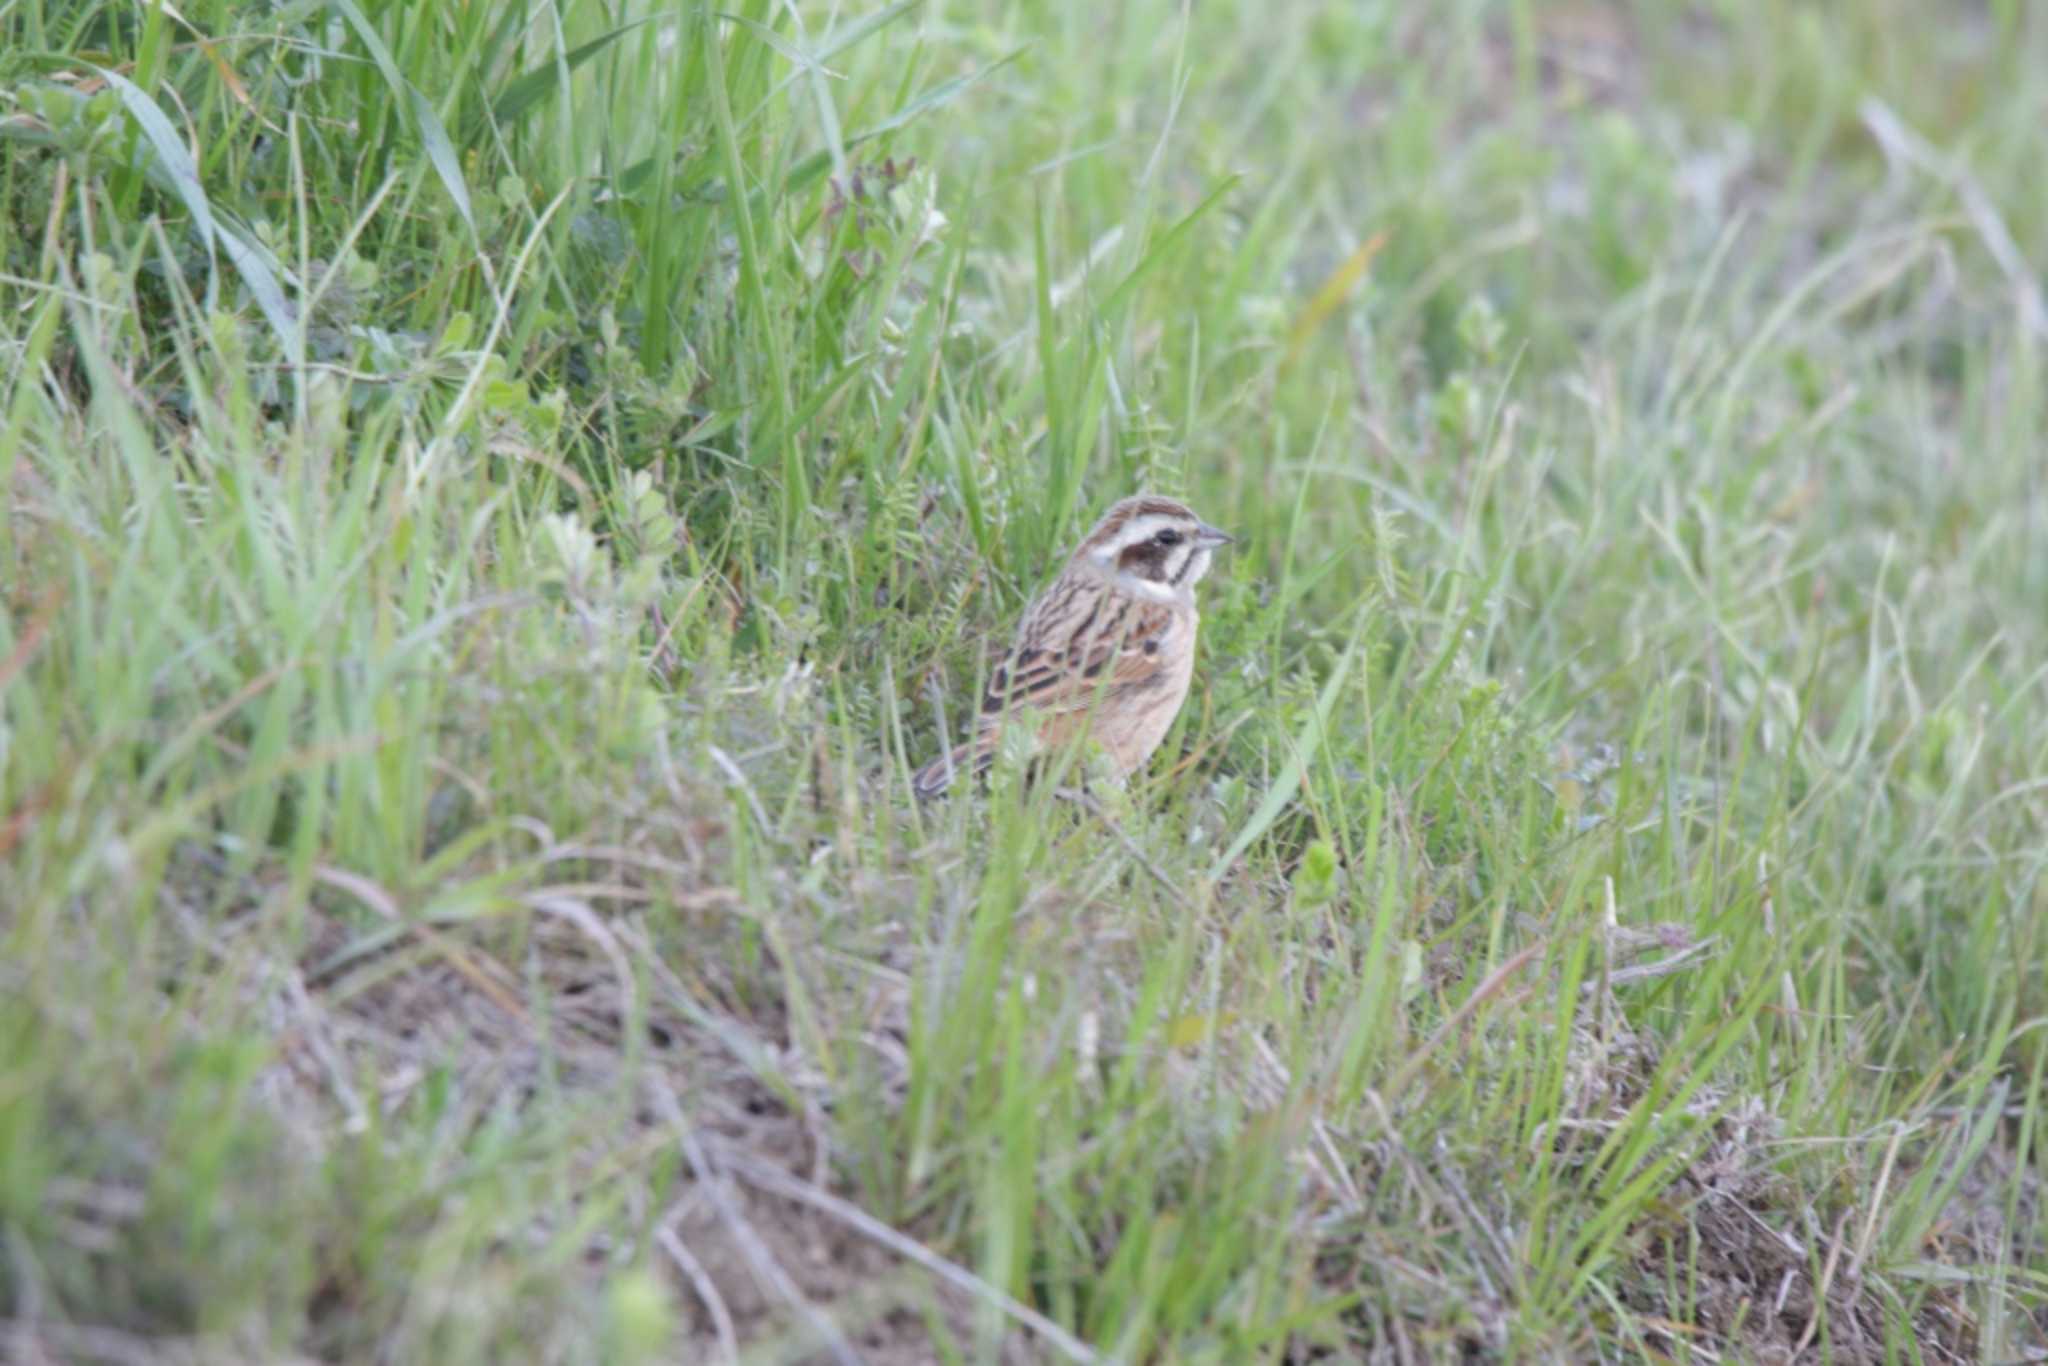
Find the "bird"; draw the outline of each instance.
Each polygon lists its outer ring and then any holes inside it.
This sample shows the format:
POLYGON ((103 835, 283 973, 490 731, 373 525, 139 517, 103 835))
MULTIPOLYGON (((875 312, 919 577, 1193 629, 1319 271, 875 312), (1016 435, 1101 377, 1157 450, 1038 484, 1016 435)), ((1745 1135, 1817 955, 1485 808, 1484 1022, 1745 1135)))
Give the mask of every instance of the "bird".
POLYGON ((1115 503, 1074 550, 1059 574, 1025 609, 1010 649, 990 675, 971 738, 942 752, 913 776, 913 791, 924 800, 942 794, 960 774, 984 774, 993 762, 1006 718, 1029 718, 1042 747, 1058 747, 1084 733, 1100 743, 1119 782, 1144 765, 1163 739, 1190 690, 1199 617, 1194 588, 1210 569, 1214 551, 1235 538, 1205 522, 1180 500, 1141 493, 1115 503))

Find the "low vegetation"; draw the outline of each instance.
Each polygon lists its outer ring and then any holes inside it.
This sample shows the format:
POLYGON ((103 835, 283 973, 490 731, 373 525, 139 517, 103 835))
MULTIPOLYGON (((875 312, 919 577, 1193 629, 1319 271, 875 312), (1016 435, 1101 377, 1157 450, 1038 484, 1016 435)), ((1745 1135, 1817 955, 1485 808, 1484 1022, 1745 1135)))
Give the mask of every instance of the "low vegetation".
POLYGON ((2048 205, 2040 182, 2048 13, 2027 4, 1202 3, 481 4, 14 1, 0 12, 0 1354, 27 1361, 1985 1361, 2048 1354, 2048 475, 2048 205), (1189 706, 1146 774, 1080 799, 1003 766, 987 788, 920 805, 907 778, 961 723, 1019 608, 1103 507, 1140 488, 1178 495, 1240 538, 1204 587, 1203 645, 1189 706))

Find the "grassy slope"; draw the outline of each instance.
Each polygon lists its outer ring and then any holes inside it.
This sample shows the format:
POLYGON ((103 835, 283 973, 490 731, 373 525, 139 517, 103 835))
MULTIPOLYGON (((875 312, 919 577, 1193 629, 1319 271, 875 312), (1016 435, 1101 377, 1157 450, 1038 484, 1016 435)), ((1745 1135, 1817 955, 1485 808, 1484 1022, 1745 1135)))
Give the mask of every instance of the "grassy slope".
POLYGON ((71 1358, 630 1359, 729 1354, 1117 1356, 1228 1361, 1293 1352, 1637 1359, 1672 1354, 2010 1360, 2047 1339, 2041 1023, 2048 1008, 2048 499, 2038 267, 2048 254, 2039 160, 2048 17, 2029 5, 1706 6, 1631 18, 1599 4, 795 7, 487 7, 18 4, 0 8, 0 490, 0 1342, 71 1358), (1181 492, 1245 541, 1206 588, 1204 656, 1187 715, 1146 779, 1093 813, 1016 785, 918 810, 905 789, 1017 608, 1095 511, 1136 486, 1181 492))

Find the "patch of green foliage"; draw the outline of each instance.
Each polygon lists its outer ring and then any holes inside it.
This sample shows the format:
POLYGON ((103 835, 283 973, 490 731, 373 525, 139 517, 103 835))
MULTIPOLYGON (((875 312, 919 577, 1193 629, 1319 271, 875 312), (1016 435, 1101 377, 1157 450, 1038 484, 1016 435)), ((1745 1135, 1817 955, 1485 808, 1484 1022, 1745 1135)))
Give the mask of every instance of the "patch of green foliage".
POLYGON ((439 5, 410 0, 116 5, 19 0, 0 9, 0 1298, 0 1338, 29 1357, 410 1360, 993 1359, 997 1349, 1113 1360, 1744 1358, 2015 1360, 2048 1346, 2043 1025, 2048 1022, 2048 203, 2039 192, 2048 13, 2027 4, 1311 4, 439 5), (1096 514, 1139 488, 1181 495, 1240 539, 1206 583, 1195 691, 1158 758, 1131 786, 1076 801, 1001 769, 987 788, 919 807, 907 775, 962 726, 990 652, 1096 514))

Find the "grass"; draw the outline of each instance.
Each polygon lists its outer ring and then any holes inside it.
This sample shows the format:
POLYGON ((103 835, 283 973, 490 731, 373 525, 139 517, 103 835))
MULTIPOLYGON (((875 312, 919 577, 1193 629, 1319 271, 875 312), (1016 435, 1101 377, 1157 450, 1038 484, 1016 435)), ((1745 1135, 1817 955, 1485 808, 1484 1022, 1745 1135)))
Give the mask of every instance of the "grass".
POLYGON ((2048 385, 2039 155, 2048 15, 2026 4, 1401 5, 561 4, 557 6, 9 4, 0 27, 0 1335, 23 1360, 1776 1360, 2016 1362, 2048 1351, 2048 1047, 2048 385), (1181 494, 1241 539, 1207 584, 1195 693, 1150 770, 1086 806, 1016 779, 920 808, 907 775, 955 731, 1014 615, 1103 506, 1139 487, 1181 494))

